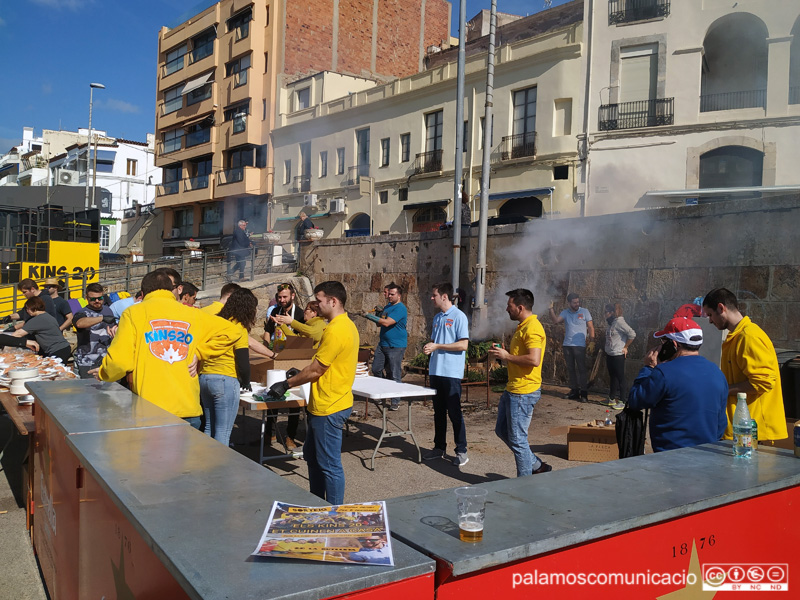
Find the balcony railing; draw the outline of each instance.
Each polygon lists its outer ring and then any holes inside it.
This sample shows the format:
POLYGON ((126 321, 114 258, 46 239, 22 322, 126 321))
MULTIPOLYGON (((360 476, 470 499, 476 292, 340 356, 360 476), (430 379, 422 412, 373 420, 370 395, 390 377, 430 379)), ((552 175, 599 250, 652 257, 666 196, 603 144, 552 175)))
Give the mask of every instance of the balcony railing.
POLYGON ((193 224, 187 224, 178 226, 174 226, 173 229, 177 230, 178 234, 177 236, 172 236, 172 239, 181 238, 189 238, 193 236, 193 224))
POLYGON ((181 180, 171 182, 163 183, 157 186, 157 194, 160 198, 160 196, 165 196, 179 193, 179 188, 181 180))
POLYGON ((674 121, 674 98, 665 98, 621 103, 617 104, 601 105, 599 111, 599 130, 603 131, 672 125, 674 121))
POLYGON ((242 166, 220 171, 217 174, 217 185, 224 185, 243 181, 244 177, 244 167, 242 166))
POLYGON ((164 76, 166 76, 183 69, 184 65, 184 61, 185 55, 181 55, 171 60, 166 62, 164 68, 164 76))
POLYGON ((790 87, 789 94, 789 104, 800 104, 800 86, 795 87, 790 87))
POLYGON ((417 154, 415 159, 414 168, 414 173, 417 174, 429 173, 442 171, 442 162, 443 150, 440 149, 417 154))
POLYGON ((645 20, 660 17, 667 17, 670 13, 670 0, 609 0, 609 25, 645 20))
POLYGON ((193 64, 213 54, 214 41, 210 40, 199 45, 193 48, 190 54, 190 60, 192 64, 193 64))
POLYGON ((195 190, 208 188, 209 184, 209 175, 205 174, 207 175, 202 175, 188 178, 184 180, 185 184, 185 191, 191 191, 195 190))
POLYGON ((370 168, 369 164, 362 164, 360 165, 352 166, 348 168, 347 185, 356 185, 360 183, 360 177, 369 177, 370 173, 370 168))
POLYGON ((536 132, 527 132, 529 133, 517 134, 510 136, 506 136, 502 138, 502 152, 501 156, 502 160, 506 160, 527 157, 534 157, 536 153, 536 132))
POLYGON ((749 108, 766 108, 766 89, 741 91, 701 95, 700 100, 700 112, 708 112, 749 108))
POLYGON ((310 192, 310 176, 306 175, 301 175, 299 176, 295 176, 293 180, 293 184, 292 188, 294 192, 310 192))

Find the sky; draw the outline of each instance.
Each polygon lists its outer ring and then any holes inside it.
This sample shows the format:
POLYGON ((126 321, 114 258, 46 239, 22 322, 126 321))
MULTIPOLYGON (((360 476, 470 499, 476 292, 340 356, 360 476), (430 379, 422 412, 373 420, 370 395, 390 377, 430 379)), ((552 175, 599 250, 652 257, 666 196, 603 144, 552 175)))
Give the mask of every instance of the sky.
MULTIPOLYGON (((114 137, 144 142, 147 134, 154 131, 158 33, 162 25, 175 25, 212 3, 189 0, 27 0, 0 0, 0 54, 4 59, 0 99, 0 155, 21 142, 23 126, 32 126, 37 137, 45 129, 76 131, 89 125, 89 84, 96 81, 106 86, 105 90, 95 90, 93 97, 92 126, 114 137)), ((541 11, 545 0, 497 0, 497 11, 523 15, 541 11)), ((466 20, 481 10, 490 8, 490 0, 467 0, 466 20)), ((459 0, 452 0, 452 35, 457 35, 459 0)), ((569 0, 553 0, 554 7, 569 0)))

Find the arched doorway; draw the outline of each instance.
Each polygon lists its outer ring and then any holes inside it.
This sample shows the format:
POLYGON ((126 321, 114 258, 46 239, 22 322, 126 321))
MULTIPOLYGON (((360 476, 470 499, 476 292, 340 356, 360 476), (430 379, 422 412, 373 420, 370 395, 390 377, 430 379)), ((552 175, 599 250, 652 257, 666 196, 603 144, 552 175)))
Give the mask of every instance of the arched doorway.
POLYGON ((699 189, 762 186, 762 181, 764 154, 754 149, 741 146, 724 146, 705 153, 700 156, 699 173, 699 189))
POLYGON ((767 44, 768 30, 763 21, 754 15, 747 13, 733 13, 720 18, 711 25, 704 39, 703 46, 704 53, 702 67, 700 112, 706 112, 757 107, 766 108, 768 48, 767 44))
POLYGON ((348 228, 345 233, 345 237, 353 237, 370 236, 370 218, 368 214, 364 213, 359 213, 351 218, 348 224, 348 228))
POLYGON ((433 207, 424 207, 417 210, 412 218, 412 232, 438 231, 441 225, 445 224, 447 217, 446 212, 440 207, 437 206, 433 207))

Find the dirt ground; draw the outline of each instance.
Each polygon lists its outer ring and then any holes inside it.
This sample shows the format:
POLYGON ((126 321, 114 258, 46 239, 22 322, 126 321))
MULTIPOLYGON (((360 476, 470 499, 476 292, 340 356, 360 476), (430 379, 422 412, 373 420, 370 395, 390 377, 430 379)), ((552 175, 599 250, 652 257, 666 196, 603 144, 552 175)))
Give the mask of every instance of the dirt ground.
MULTIPOLYGON (((485 386, 472 386, 462 397, 466 423, 469 463, 460 469, 445 460, 416 462, 416 451, 410 437, 393 437, 385 440, 376 458, 374 471, 370 469, 370 459, 381 429, 380 410, 371 404, 365 418, 363 401, 356 400, 350 433, 343 439, 342 458, 346 479, 345 502, 360 502, 389 498, 513 477, 516 473, 512 452, 495 436, 494 430, 500 393, 490 391, 488 408, 485 386)), ((566 435, 551 435, 552 428, 605 418, 608 408, 598 403, 604 396, 590 394, 590 402, 585 404, 563 398, 569 389, 545 386, 542 397, 535 409, 529 432, 529 442, 534 453, 557 470, 587 464, 567 460, 566 435)), ((239 418, 232 437, 235 449, 257 460, 257 443, 260 424, 258 413, 248 413, 245 419, 239 418), (247 442, 242 444, 243 427, 247 442)), ((433 409, 430 401, 413 402, 411 426, 422 452, 432 447, 433 435, 433 409)), ((269 468, 304 489, 308 489, 307 470, 302 459, 281 459, 265 463, 269 468)), ((399 411, 388 413, 393 422, 404 428, 407 420, 407 410, 404 404, 399 411)), ((410 374, 404 377, 405 382, 423 385, 423 376, 410 374)), ((453 456, 452 428, 448 421, 448 455, 453 456)), ((268 454, 279 455, 282 451, 276 442, 268 454)), ((304 438, 304 423, 301 421, 299 437, 304 438)), ((279 427, 285 427, 285 420, 280 418, 279 427)))

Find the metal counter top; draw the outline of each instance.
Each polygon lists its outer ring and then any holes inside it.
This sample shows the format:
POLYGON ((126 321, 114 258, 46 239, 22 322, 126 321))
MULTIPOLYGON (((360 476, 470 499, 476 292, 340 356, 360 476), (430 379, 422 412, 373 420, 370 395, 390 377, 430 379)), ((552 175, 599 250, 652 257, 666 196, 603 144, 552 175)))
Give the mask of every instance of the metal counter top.
POLYGON ((732 456, 730 441, 561 470, 541 475, 484 483, 479 486, 489 490, 483 541, 473 544, 461 542, 458 537, 456 500, 453 488, 386 500, 394 536, 426 554, 450 564, 453 576, 457 576, 539 555, 767 493, 800 485, 800 462, 791 451, 761 447, 753 461, 739 461, 732 456))
POLYGON ((290 598, 295 599, 325 598, 431 573, 435 566, 433 561, 400 542, 392 541, 396 567, 331 564, 273 558, 251 557, 268 519, 273 501, 278 500, 304 505, 325 506, 325 502, 189 426, 136 429, 69 436, 67 441, 81 461, 190 597, 208 599, 290 598))
POLYGON ((27 383, 28 388, 35 398, 36 407, 44 410, 52 419, 64 435, 147 427, 156 427, 181 425, 188 426, 187 422, 138 396, 117 383, 75 379, 63 381, 42 381, 27 383))

